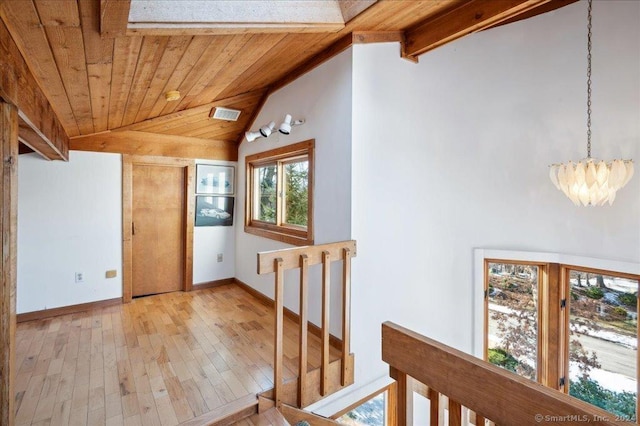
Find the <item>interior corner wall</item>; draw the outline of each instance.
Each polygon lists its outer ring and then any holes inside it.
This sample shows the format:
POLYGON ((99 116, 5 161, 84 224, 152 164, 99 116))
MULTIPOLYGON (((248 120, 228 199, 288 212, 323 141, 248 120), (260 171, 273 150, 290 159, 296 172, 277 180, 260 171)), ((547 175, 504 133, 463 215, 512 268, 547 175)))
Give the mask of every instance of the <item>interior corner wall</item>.
MULTIPOLYGON (((21 155, 19 159, 18 204, 18 245, 17 312, 22 313, 122 297, 122 178, 121 155, 117 154, 71 151, 69 162, 45 161, 36 154, 21 155), (105 279, 105 271, 117 269, 117 278, 105 279), (83 273, 84 283, 75 283, 75 272, 83 273)), ((228 227, 198 227, 194 228, 193 261, 193 282, 197 284, 235 277, 235 225, 228 227), (217 253, 223 253, 223 262, 217 262, 217 253)), ((196 160, 197 163, 216 164, 237 166, 236 162, 196 160)))
MULTIPOLYGON (((259 138, 250 143, 244 140, 239 148, 236 208, 236 278, 271 298, 274 293, 274 274, 259 276, 256 271, 256 257, 258 252, 292 247, 286 244, 244 232, 245 178, 245 156, 315 138, 314 235, 315 245, 351 239, 351 152, 352 50, 348 49, 274 93, 270 96, 256 119, 252 131, 274 120, 279 125, 286 114, 291 114, 294 119, 306 119, 306 124, 294 128, 289 136, 276 132, 268 138, 259 138)), ((314 274, 310 279, 309 308, 310 320, 318 324, 320 308, 314 302, 320 301, 320 293, 319 276, 319 268, 311 267, 314 274)), ((285 306, 298 313, 298 297, 297 274, 287 273, 285 277, 285 306)), ((332 310, 330 320, 332 334, 339 336, 341 319, 339 310, 332 310)), ((341 301, 340 287, 334 284, 331 291, 332 306, 337 306, 341 301)), ((340 269, 334 266, 332 270, 332 282, 340 282, 340 269)))
MULTIPOLYGON (((352 263, 352 339, 356 362, 356 383, 363 384, 388 373, 380 353, 380 324, 388 319, 469 353, 473 342, 473 249, 478 247, 563 253, 633 262, 640 262, 640 177, 637 173, 611 206, 588 208, 574 206, 548 179, 549 164, 584 158, 586 149, 586 2, 578 2, 550 13, 469 36, 421 56, 418 65, 399 59, 398 44, 356 45, 353 50, 352 233, 358 244, 358 256, 352 263)), ((593 4, 593 157, 640 159, 640 2, 612 1, 593 4)))
POLYGON ((18 262, 17 285, 17 312, 22 313, 121 297, 122 293, 122 217, 121 156, 117 154, 94 153, 71 151, 69 162, 47 161, 36 154, 20 155, 18 162, 18 262), (117 269, 117 278, 105 279, 105 270, 117 269), (76 283, 75 272, 83 273, 84 282, 76 283))
MULTIPOLYGON (((234 207, 234 218, 233 225, 229 226, 198 226, 194 228, 193 255, 193 283, 197 285, 219 280, 235 277, 235 228, 238 227, 238 217, 236 214, 238 207, 237 202, 237 196, 235 196, 234 207), (218 262, 217 258, 218 254, 222 254, 222 261, 218 262)), ((237 176, 237 162, 197 159, 195 164, 210 164, 228 166, 234 167, 237 176)), ((237 186, 235 190, 237 192, 237 186)))

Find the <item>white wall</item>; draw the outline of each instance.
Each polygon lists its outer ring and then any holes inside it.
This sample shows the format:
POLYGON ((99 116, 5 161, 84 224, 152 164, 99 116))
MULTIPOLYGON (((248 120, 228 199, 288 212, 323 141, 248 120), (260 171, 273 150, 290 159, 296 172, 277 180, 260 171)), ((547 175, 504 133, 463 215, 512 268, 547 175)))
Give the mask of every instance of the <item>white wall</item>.
MULTIPOLYGON (((586 2, 579 2, 543 16, 472 35, 422 56, 418 65, 400 59, 397 44, 357 45, 353 51, 353 104, 352 235, 358 242, 358 257, 353 261, 352 319, 353 350, 356 354, 356 384, 364 384, 388 372, 380 358, 380 324, 388 319, 468 352, 473 344, 473 249, 478 247, 552 252, 633 262, 640 262, 640 179, 638 175, 620 192, 613 207, 576 208, 548 179, 548 164, 582 158, 586 153, 586 2)), ((593 42, 593 157, 640 159, 640 2, 612 1, 594 3, 593 42)))
MULTIPOLYGON (((237 196, 234 207, 234 218, 232 226, 206 226, 194 228, 193 255, 193 283, 198 284, 228 278, 233 278, 235 275, 235 227, 242 223, 243 215, 238 211, 237 196), (219 253, 223 254, 223 262, 217 262, 217 256, 219 253)), ((196 164, 212 164, 232 166, 235 167, 237 175, 237 162, 214 161, 198 159, 196 164)))
MULTIPOLYGON (((261 292, 273 298, 273 274, 258 277, 256 270, 256 254, 261 251, 280 249, 290 246, 273 240, 245 233, 243 225, 245 186, 244 158, 248 155, 310 139, 315 139, 314 210, 315 244, 321 244, 349 239, 351 234, 350 214, 351 208, 351 49, 325 63, 270 96, 256 120, 253 130, 273 120, 279 124, 287 113, 292 114, 294 119, 305 118, 306 124, 294 128, 290 135, 272 134, 268 139, 260 138, 251 143, 244 141, 240 146, 239 152, 236 207, 236 277, 261 292)), ((285 305, 297 312, 298 302, 297 275, 287 274, 285 278, 286 286, 285 305)), ((317 281, 310 281, 310 319, 318 324, 319 308, 313 310, 312 303, 320 300, 320 289, 317 281)), ((339 336, 340 312, 331 310, 331 332, 339 336)), ((340 302, 340 290, 337 285, 332 287, 332 306, 340 302)), ((333 272, 338 274, 333 282, 338 282, 339 272, 335 266, 333 272)))
POLYGON ((114 298, 122 297, 122 258, 121 241, 122 237, 121 156, 117 154, 102 154, 71 151, 69 162, 48 162, 36 154, 20 155, 18 166, 18 260, 17 283, 17 312, 21 313, 114 298), (105 271, 117 269, 117 278, 105 279, 105 271), (84 273, 84 283, 75 283, 75 272, 84 273))
MULTIPOLYGON (((17 309, 20 313, 122 297, 122 221, 121 158, 119 154, 92 153, 71 151, 69 162, 47 162, 35 154, 21 155, 19 159, 18 251, 17 309), (118 277, 111 279, 105 279, 105 270, 116 269, 118 277), (75 272, 84 273, 84 283, 75 283, 75 272)), ((236 216, 232 227, 194 227, 193 280, 195 284, 235 277, 235 223, 240 219, 236 216), (217 253, 223 253, 223 262, 217 263, 217 253)), ((199 163, 218 164, 237 166, 236 162, 195 160, 199 163)))

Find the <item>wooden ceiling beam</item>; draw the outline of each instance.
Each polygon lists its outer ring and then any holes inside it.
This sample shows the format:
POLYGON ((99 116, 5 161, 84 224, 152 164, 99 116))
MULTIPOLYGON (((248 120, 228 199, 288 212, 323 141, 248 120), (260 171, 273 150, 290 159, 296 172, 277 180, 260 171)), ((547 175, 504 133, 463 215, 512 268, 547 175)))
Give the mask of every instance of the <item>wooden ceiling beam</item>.
POLYGON ((51 160, 68 160, 68 151, 69 139, 49 102, 26 63, 4 22, 0 19, 0 68, 2 72, 0 79, 0 97, 7 102, 16 106, 20 117, 25 125, 43 141, 37 144, 40 148, 39 152, 51 160))
POLYGON ((52 149, 50 145, 35 131, 21 118, 19 117, 18 138, 21 143, 31 149, 31 151, 36 152, 46 159, 54 158, 58 155, 56 151, 52 149))
POLYGON ((486 29, 489 29, 516 22, 522 20, 534 17, 538 15, 546 13, 563 7, 576 2, 580 0, 550 0, 549 2, 509 19, 505 20, 486 29))
POLYGON ((434 17, 429 18, 405 31, 405 41, 402 54, 405 58, 416 61, 418 56, 461 37, 491 27, 541 6, 550 0, 468 0, 434 17))
POLYGON ((238 150, 236 144, 232 141, 226 141, 180 136, 128 130, 114 132, 110 131, 91 135, 74 137, 70 142, 70 149, 79 151, 106 152, 136 155, 142 155, 220 160, 231 161, 238 161, 238 150))
POLYGON ((127 31, 128 22, 131 0, 100 0, 100 33, 102 37, 109 38, 113 38, 126 35, 127 31))

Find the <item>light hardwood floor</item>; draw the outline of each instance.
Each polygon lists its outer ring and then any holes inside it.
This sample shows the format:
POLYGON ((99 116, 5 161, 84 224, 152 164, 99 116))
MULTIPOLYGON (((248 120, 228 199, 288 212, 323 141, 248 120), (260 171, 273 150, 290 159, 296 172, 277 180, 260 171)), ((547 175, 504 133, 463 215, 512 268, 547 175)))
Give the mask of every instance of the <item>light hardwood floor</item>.
MULTIPOLYGON (((134 299, 133 303, 18 324, 16 362, 18 368, 16 384, 16 425, 176 425, 202 415, 238 399, 273 388, 273 310, 237 286, 232 284, 188 293, 179 292, 134 299)), ((288 319, 285 327, 284 380, 297 376, 297 326, 288 319)), ((319 367, 320 345, 318 339, 310 335, 309 369, 319 367)))

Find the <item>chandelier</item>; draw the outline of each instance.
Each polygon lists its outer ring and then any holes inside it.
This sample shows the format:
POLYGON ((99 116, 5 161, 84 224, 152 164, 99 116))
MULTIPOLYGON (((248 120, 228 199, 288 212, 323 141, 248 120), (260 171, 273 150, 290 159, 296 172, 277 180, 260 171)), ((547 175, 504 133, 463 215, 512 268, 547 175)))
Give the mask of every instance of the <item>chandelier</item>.
POLYGON ((615 199, 617 191, 626 185, 634 174, 633 160, 615 160, 607 162, 591 158, 591 56, 592 4, 592 0, 588 0, 587 71, 587 157, 575 163, 571 161, 567 163, 550 165, 550 178, 556 188, 560 190, 576 205, 592 206, 603 205, 607 202, 611 205, 615 199))

